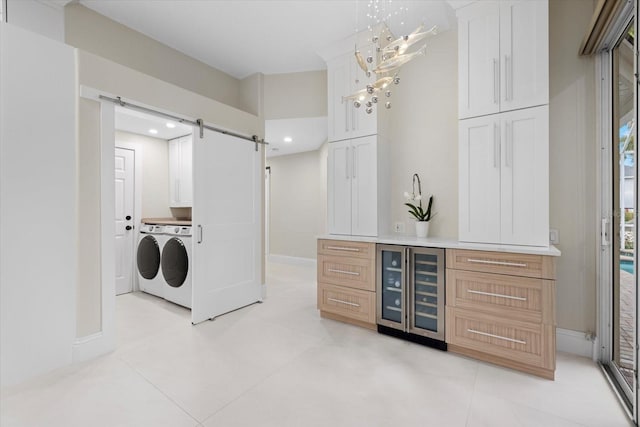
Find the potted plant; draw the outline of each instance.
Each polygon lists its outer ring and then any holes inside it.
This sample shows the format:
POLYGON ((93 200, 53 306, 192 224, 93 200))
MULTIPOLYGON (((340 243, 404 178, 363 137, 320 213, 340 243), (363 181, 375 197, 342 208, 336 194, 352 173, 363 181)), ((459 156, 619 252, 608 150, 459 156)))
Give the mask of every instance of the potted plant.
POLYGON ((430 196, 427 205, 427 209, 423 209, 422 200, 421 183, 418 174, 413 174, 413 189, 412 193, 405 192, 404 195, 408 201, 404 204, 409 208, 409 212, 416 220, 416 237, 423 238, 428 236, 429 222, 432 217, 432 212, 433 196, 430 196), (417 184, 417 193, 416 190, 416 182, 417 184))

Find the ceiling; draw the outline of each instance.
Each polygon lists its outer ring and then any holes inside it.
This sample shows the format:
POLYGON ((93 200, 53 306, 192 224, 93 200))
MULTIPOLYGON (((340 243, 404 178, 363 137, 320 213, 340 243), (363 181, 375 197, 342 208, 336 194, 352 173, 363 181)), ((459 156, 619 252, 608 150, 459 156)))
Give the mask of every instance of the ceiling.
POLYGON ((301 152, 317 150, 327 139, 328 133, 328 125, 326 117, 317 117, 313 118, 303 118, 291 119, 265 120, 265 140, 270 143, 267 147, 267 157, 273 157, 301 152), (285 138, 290 138, 292 141, 285 141, 285 138))
POLYGON ((121 107, 116 106, 115 119, 115 129, 154 138, 167 140, 193 133, 191 127, 180 123, 164 119, 160 117, 121 107), (171 128, 167 127, 168 122, 176 127, 171 128), (157 133, 150 132, 152 129, 157 131, 157 133))
MULTIPOLYGON (((368 0, 192 0, 78 0, 81 4, 95 11, 222 71, 240 79, 258 72, 266 74, 285 73, 326 69, 324 62, 316 52, 355 33, 355 29, 364 30, 369 22, 367 18, 368 0)), ((427 26, 438 25, 441 32, 455 27, 455 16, 450 5, 440 0, 377 0, 381 6, 397 8, 401 5, 408 10, 393 16, 387 23, 397 36, 411 32, 422 22, 427 26)))

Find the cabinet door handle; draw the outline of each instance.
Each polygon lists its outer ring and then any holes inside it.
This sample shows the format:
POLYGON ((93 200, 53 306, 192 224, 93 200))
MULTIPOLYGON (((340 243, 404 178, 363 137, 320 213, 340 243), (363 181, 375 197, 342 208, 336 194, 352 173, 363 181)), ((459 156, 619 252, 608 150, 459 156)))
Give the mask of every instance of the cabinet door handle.
POLYGON ((328 301, 330 301, 347 305, 355 307, 360 307, 360 304, 350 302, 332 298, 328 298, 328 301))
POLYGON ((343 251, 360 252, 360 249, 358 248, 345 247, 337 246, 327 246, 327 249, 343 251))
POLYGON ((350 175, 349 174, 349 167, 348 169, 349 163, 349 147, 346 147, 345 162, 345 175, 346 179, 349 179, 350 175))
POLYGON ((355 131, 356 127, 356 112, 355 108, 351 108, 352 115, 351 113, 352 119, 351 123, 352 127, 352 130, 355 131))
POLYGON ((500 164, 500 131, 499 127, 497 123, 494 123, 494 154, 493 158, 494 168, 498 168, 500 164))
POLYGON ((348 111, 348 106, 349 102, 347 100, 344 104, 345 108, 344 107, 345 117, 345 133, 349 131, 348 111))
POLYGON ((357 154, 357 146, 354 146, 353 148, 352 161, 352 177, 355 178, 356 178, 357 154))
POLYGON ((498 59, 494 58, 492 62, 493 64, 493 90, 494 104, 498 104, 499 101, 498 96, 499 79, 498 68, 498 59))
POLYGON ((512 131, 513 133, 512 127, 512 123, 506 121, 505 126, 505 167, 511 167, 512 161, 512 131))
POLYGON ((328 269, 329 272, 345 274, 350 275, 356 276, 360 276, 360 273, 358 272, 354 272, 342 270, 332 269, 328 269))
POLYGON ((198 235, 198 239, 197 243, 200 244, 202 243, 203 239, 203 229, 201 225, 197 225, 198 235))
POLYGON ((496 265, 505 266, 526 268, 528 264, 524 263, 507 262, 501 261, 494 261, 488 260, 474 259, 468 258, 466 262, 483 264, 496 265))
POLYGON ((527 298, 523 297, 518 297, 509 295, 486 292, 467 289, 468 294, 469 293, 487 296, 491 296, 501 298, 516 300, 521 301, 527 301, 527 298))
POLYGON ((509 101, 512 100, 513 94, 512 95, 513 89, 513 75, 511 55, 506 54, 504 57, 505 65, 505 100, 509 101))
POLYGON ((524 345, 528 344, 524 341, 516 339, 488 333, 475 330, 471 329, 467 329, 467 332, 480 335, 489 337, 503 340, 520 344, 524 345))

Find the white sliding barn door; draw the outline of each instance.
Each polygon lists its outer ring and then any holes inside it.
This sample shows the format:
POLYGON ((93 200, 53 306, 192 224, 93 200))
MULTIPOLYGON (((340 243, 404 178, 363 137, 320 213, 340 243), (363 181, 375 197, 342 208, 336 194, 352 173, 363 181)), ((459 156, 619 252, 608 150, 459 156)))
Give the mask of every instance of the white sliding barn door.
POLYGON ((192 213, 193 223, 193 284, 192 323, 196 324, 261 300, 261 284, 262 256, 261 195, 262 187, 261 150, 255 152, 255 144, 232 136, 210 131, 204 131, 204 138, 200 138, 200 130, 194 127, 193 150, 194 196, 192 213))

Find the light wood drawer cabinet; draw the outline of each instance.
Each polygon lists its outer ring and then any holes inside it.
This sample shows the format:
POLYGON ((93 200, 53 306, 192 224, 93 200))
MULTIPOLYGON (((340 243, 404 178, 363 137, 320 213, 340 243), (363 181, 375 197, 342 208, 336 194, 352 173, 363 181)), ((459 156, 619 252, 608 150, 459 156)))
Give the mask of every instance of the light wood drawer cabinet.
POLYGON ((555 324, 555 306, 554 302, 555 288, 555 282, 551 280, 477 272, 447 269, 447 300, 449 305, 457 307, 486 312, 504 318, 531 322, 555 324))
POLYGON ((555 370, 555 338, 552 333, 553 326, 540 323, 520 322, 486 314, 457 308, 447 308, 447 330, 450 344, 459 346, 520 364, 551 370, 555 370))
POLYGON ((555 279, 555 264, 552 257, 537 255, 465 250, 456 249, 447 251, 447 268, 501 274, 538 278, 555 279))
POLYGON ((362 291, 345 287, 326 284, 319 284, 318 289, 318 308, 322 311, 350 318, 365 323, 375 323, 375 293, 366 291, 362 291))
POLYGON ((372 329, 376 329, 375 255, 375 243, 318 239, 317 276, 318 292, 317 303, 321 316, 361 326, 372 329))
POLYGON ((554 257, 548 256, 452 249, 447 249, 446 306, 446 340, 450 350, 496 364, 520 370, 550 379, 554 379, 556 342, 555 331, 555 296, 556 290, 554 257))

